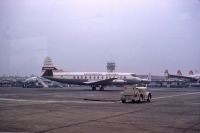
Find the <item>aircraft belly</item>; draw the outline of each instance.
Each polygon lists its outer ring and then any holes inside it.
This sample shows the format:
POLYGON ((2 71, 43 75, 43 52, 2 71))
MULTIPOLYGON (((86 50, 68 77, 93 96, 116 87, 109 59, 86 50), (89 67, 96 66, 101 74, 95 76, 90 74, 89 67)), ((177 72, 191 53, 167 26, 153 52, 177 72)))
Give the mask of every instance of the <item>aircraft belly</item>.
POLYGON ((126 84, 135 84, 140 83, 140 81, 128 79, 126 80, 126 84))
POLYGON ((84 82, 88 81, 84 79, 71 79, 57 78, 48 78, 51 80, 56 81, 61 83, 70 84, 83 85, 84 85, 84 82))

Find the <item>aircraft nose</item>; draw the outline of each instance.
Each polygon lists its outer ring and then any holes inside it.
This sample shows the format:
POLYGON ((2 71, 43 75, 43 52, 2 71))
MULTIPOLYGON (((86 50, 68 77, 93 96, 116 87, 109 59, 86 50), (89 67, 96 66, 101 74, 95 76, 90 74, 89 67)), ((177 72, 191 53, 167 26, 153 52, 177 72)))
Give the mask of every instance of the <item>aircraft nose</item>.
POLYGON ((134 78, 138 81, 142 81, 142 79, 138 77, 136 77, 134 78))

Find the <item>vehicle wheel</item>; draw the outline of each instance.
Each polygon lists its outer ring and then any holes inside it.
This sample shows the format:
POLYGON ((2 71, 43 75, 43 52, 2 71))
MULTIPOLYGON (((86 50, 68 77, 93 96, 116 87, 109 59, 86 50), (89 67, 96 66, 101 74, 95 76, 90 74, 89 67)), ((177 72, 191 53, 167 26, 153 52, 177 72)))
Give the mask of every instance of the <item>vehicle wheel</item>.
POLYGON ((151 94, 149 94, 148 97, 147 101, 150 102, 151 98, 151 94))
POLYGON ((104 91, 104 87, 100 87, 100 91, 104 91))
POLYGON ((140 95, 139 98, 139 103, 143 102, 143 95, 140 95))
POLYGON ((135 100, 132 100, 132 103, 135 103, 135 100))
POLYGON ((122 103, 123 103, 127 102, 126 101, 124 98, 122 101, 121 99, 122 103))
POLYGON ((92 91, 95 91, 96 89, 96 87, 94 85, 92 88, 92 91))

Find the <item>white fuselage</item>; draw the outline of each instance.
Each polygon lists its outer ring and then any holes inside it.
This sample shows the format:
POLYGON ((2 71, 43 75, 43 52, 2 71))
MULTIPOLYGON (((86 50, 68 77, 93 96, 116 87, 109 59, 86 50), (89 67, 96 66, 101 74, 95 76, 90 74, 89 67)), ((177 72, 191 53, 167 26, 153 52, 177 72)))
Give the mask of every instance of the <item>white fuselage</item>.
POLYGON ((95 81, 99 81, 108 79, 115 78, 112 82, 112 84, 121 84, 119 83, 128 84, 133 84, 141 82, 143 80, 140 78, 135 76, 135 74, 131 73, 125 73, 111 72, 113 73, 105 72, 54 72, 52 77, 49 79, 54 80, 60 82, 71 84, 85 84, 86 82, 95 81))
POLYGON ((80 85, 87 85, 91 86, 94 91, 96 87, 100 87, 100 90, 103 90, 103 87, 110 85, 117 85, 136 84, 146 82, 146 80, 144 80, 136 76, 136 75, 132 73, 128 73, 110 72, 65 72, 60 70, 55 67, 54 66, 52 61, 50 57, 46 57, 42 68, 43 72, 42 77, 55 81, 62 83, 80 85))
POLYGON ((116 73, 100 72, 55 72, 54 75, 54 77, 61 77, 67 79, 81 79, 96 80, 100 80, 112 78, 123 79, 129 79, 138 78, 132 75, 134 74, 130 73, 116 73))
POLYGON ((193 75, 189 75, 189 77, 199 80, 197 79, 200 79, 200 74, 195 74, 193 75))

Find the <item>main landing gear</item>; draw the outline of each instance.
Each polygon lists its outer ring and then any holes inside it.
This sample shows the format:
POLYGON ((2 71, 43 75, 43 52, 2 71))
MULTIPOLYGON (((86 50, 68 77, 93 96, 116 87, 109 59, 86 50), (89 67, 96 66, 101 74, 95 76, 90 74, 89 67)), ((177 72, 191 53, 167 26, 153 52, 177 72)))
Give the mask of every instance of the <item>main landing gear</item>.
POLYGON ((104 91, 104 87, 103 86, 90 86, 92 87, 92 91, 96 91, 96 88, 98 87, 100 91, 104 91))
POLYGON ((95 91, 96 90, 96 86, 92 86, 92 91, 95 91))

